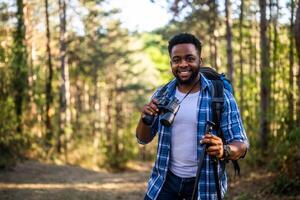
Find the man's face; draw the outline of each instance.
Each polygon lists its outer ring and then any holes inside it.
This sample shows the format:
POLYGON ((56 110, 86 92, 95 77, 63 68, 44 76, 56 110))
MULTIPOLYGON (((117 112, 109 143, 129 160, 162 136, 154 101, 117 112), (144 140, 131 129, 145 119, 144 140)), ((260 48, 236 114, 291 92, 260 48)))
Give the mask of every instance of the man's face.
POLYGON ((171 56, 170 54, 171 59, 170 63, 173 75, 174 75, 181 85, 182 84, 190 84, 194 83, 195 79, 197 79, 200 67, 201 61, 201 59, 198 52, 193 44, 188 43, 184 43, 182 44, 178 44, 173 47, 171 51, 171 56))

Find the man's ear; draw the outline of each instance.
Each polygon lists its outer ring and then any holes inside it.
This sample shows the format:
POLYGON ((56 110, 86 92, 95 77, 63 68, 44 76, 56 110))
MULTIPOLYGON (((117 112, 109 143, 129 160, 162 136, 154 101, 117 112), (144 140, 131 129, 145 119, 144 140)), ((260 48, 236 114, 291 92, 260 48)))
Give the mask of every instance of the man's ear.
POLYGON ((199 59, 199 65, 201 66, 203 60, 201 56, 199 59))

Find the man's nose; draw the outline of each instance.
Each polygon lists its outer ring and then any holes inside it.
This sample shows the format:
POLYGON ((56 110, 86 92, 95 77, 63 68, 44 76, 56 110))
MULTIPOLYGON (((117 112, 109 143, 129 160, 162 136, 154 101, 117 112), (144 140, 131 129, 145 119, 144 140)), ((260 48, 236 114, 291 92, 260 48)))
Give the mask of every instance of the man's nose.
POLYGON ((187 63, 186 59, 181 59, 180 63, 179 64, 180 67, 183 67, 188 66, 188 61, 187 63))

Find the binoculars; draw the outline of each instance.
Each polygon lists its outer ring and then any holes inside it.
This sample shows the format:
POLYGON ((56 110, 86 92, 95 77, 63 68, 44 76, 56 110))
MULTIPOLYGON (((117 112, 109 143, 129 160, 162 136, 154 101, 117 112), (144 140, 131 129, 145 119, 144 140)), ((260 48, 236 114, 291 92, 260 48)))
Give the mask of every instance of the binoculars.
MULTIPOLYGON (((171 126, 179 109, 180 105, 179 100, 175 97, 174 97, 171 99, 167 98, 166 95, 164 95, 156 97, 158 101, 157 106, 159 110, 159 115, 161 115, 160 119, 160 123, 165 126, 171 126)), ((155 118, 154 116, 150 115, 145 115, 142 119, 142 121, 146 124, 150 126, 153 122, 155 118)))

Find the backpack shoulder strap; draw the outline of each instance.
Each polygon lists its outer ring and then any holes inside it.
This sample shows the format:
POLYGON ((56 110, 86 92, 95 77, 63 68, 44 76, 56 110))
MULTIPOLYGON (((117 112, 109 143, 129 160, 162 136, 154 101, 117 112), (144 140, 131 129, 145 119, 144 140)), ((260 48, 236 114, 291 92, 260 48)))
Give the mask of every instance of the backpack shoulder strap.
MULTIPOLYGON (((222 80, 211 80, 213 85, 211 93, 212 97, 212 121, 214 122, 215 126, 216 127, 212 127, 217 131, 217 135, 223 139, 223 137, 219 134, 222 134, 220 130, 221 113, 223 108, 224 98, 224 94, 223 92, 224 88, 222 80)), ((218 160, 214 159, 213 169, 215 182, 218 200, 220 199, 221 200, 221 192, 219 179, 218 168, 218 160)), ((224 164, 224 168, 225 170, 225 166, 224 164)))
POLYGON ((224 100, 224 88, 222 80, 211 80, 213 85, 212 90, 212 121, 217 125, 213 128, 216 130, 219 130, 220 126, 221 116, 223 108, 224 100))
MULTIPOLYGON (((224 88, 223 81, 221 80, 211 80, 213 85, 212 90, 212 120, 215 124, 215 125, 214 129, 216 130, 218 135, 223 141, 224 144, 225 140, 223 133, 220 129, 220 125, 221 117, 223 109, 224 101, 224 88)), ((232 160, 232 162, 234 167, 235 175, 240 175, 240 168, 237 160, 232 160)))

